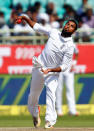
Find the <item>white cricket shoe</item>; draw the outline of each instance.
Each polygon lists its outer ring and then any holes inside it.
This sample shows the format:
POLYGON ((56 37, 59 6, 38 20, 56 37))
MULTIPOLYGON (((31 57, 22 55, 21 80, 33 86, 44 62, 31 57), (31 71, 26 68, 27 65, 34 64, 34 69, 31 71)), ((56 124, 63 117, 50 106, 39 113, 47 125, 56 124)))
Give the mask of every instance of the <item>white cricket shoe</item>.
POLYGON ((53 127, 48 120, 45 125, 45 129, 53 128, 53 127))

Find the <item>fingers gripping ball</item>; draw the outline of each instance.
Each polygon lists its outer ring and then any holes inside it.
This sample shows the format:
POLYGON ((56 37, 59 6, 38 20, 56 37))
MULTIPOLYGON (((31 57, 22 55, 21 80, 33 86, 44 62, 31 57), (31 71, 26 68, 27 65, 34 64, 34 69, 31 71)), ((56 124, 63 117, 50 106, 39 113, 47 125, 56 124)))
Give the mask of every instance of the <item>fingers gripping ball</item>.
POLYGON ((20 19, 19 19, 17 20, 17 24, 19 24, 23 21, 20 19))

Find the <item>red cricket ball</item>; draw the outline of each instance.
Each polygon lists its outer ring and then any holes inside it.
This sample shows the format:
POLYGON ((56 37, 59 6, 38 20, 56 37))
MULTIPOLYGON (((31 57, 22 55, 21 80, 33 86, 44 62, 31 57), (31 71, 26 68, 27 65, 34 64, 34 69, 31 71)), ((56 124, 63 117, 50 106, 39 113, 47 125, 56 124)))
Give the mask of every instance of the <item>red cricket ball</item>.
POLYGON ((17 20, 17 24, 19 24, 23 21, 20 19, 19 19, 17 20))

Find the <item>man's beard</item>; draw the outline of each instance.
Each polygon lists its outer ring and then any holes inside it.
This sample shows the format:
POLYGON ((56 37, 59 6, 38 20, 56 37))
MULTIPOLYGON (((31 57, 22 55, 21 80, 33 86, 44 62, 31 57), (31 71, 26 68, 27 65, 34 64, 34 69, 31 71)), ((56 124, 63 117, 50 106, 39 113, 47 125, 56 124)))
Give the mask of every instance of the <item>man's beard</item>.
POLYGON ((63 30, 62 31, 61 35, 64 37, 71 37, 72 33, 71 32, 67 32, 63 30))

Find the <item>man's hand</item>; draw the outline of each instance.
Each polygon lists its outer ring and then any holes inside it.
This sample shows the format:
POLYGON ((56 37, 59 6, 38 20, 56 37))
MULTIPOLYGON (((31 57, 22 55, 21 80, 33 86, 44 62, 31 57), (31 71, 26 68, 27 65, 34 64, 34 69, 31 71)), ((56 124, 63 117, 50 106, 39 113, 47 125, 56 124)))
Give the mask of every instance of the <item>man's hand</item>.
POLYGON ((48 74, 50 72, 61 72, 61 67, 57 67, 57 68, 45 69, 47 70, 41 69, 41 70, 44 74, 48 74))
POLYGON ((16 23, 18 23, 18 20, 21 20, 22 22, 22 16, 21 16, 17 17, 17 18, 15 22, 16 23))
POLYGON ((22 22, 22 20, 26 21, 33 29, 33 26, 37 23, 33 21, 29 18, 23 15, 24 16, 20 16, 17 18, 15 23, 18 23, 19 18, 22 22))
POLYGON ((40 70, 45 74, 49 74, 47 73, 51 72, 51 69, 45 69, 47 70, 42 69, 40 70))

